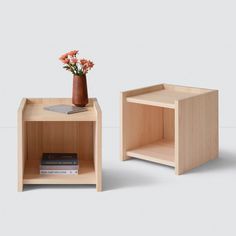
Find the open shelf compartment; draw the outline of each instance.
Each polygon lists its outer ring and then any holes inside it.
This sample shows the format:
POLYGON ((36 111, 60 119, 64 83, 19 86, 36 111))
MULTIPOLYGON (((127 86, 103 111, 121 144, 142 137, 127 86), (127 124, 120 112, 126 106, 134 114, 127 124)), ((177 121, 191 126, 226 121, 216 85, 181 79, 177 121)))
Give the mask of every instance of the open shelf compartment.
POLYGON ((77 175, 40 175, 39 172, 39 162, 34 160, 33 161, 29 160, 27 160, 25 166, 24 176, 23 183, 26 184, 96 184, 96 179, 94 165, 92 161, 81 161, 80 163, 79 174, 77 175))
POLYGON ((88 184, 96 184, 94 164, 93 135, 93 122, 70 122, 60 121, 53 122, 47 121, 43 122, 39 121, 26 121, 26 134, 27 138, 26 143, 26 156, 24 172, 23 183, 26 184, 88 184), (77 153, 79 160, 79 171, 78 175, 69 176, 67 175, 40 175, 39 170, 41 157, 43 152, 48 153, 77 153))
POLYGON ((173 109, 163 107, 132 103, 128 103, 128 107, 129 115, 126 120, 127 127, 129 130, 126 134, 126 154, 128 157, 132 157, 150 161, 170 166, 175 166, 175 133, 174 116, 175 110, 173 109))
POLYGON ((124 155, 154 162, 170 166, 175 167, 175 149, 176 145, 175 138, 175 118, 176 102, 180 100, 189 98, 205 93, 211 90, 206 89, 185 87, 166 84, 160 84, 160 85, 129 91, 123 93, 123 115, 125 112, 125 119, 123 116, 123 128, 125 135, 123 142, 126 151, 124 155))

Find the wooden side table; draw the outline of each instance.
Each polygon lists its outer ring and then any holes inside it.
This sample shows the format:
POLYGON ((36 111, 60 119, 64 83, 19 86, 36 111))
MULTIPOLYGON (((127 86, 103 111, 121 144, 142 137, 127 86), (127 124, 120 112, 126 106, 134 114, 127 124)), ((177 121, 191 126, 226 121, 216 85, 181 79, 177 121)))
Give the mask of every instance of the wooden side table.
POLYGON ((132 157, 154 162, 174 167, 176 174, 181 174, 218 157, 218 91, 214 90, 188 87, 166 84, 160 84, 154 86, 127 91, 121 93, 121 159, 126 160, 132 157))
POLYGON ((101 110, 96 99, 90 99, 88 106, 88 111, 69 115, 49 111, 42 109, 46 106, 56 104, 71 104, 71 99, 67 98, 41 98, 37 99, 33 98, 23 98, 18 111, 18 191, 22 191, 25 184, 95 184, 97 191, 102 191, 102 168, 101 145, 101 127, 102 119, 101 110), (40 160, 43 152, 76 152, 79 156, 79 174, 71 176, 65 175, 40 175, 39 170, 40 160))

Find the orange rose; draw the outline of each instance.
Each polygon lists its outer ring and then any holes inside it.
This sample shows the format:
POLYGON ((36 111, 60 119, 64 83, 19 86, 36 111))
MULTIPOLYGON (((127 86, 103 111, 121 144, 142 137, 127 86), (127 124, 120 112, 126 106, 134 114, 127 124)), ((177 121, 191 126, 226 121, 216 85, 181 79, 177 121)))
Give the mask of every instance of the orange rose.
POLYGON ((94 65, 95 64, 91 61, 88 61, 88 67, 91 69, 94 65))
POLYGON ((67 54, 63 54, 59 59, 60 60, 65 60, 63 59, 67 58, 68 55, 67 54))
POLYGON ((85 59, 81 59, 80 62, 81 65, 83 65, 87 63, 87 60, 85 59))
POLYGON ((78 52, 78 50, 74 50, 67 53, 67 54, 71 56, 75 56, 78 52))
MULTIPOLYGON (((78 52, 78 50, 73 50, 67 53, 62 55, 59 59, 63 64, 67 64, 68 65, 63 67, 67 69, 71 67, 72 66, 76 68, 74 69, 78 72, 79 71, 85 74, 94 66, 94 63, 92 61, 84 59, 80 59, 80 60, 76 57, 78 52), (79 69, 78 67, 78 61, 80 65, 79 69)), ((73 70, 72 72, 74 73, 73 70)))
POLYGON ((65 64, 68 64, 70 61, 67 57, 64 61, 65 64))

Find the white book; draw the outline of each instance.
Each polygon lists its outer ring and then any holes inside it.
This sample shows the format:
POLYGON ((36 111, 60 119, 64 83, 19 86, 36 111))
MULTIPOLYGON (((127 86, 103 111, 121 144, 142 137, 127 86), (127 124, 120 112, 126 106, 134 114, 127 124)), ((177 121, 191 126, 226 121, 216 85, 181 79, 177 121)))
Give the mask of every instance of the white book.
POLYGON ((43 175, 55 175, 53 174, 58 175, 74 175, 78 174, 78 170, 40 170, 40 174, 43 175))
POLYGON ((40 165, 40 170, 77 170, 79 169, 79 165, 40 165))

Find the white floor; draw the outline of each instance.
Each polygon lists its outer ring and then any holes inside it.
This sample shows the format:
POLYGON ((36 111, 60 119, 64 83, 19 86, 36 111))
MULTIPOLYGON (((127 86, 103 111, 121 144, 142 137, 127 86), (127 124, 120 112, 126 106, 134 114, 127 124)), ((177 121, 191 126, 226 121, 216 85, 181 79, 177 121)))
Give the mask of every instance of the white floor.
POLYGON ((215 235, 236 236, 236 128, 221 128, 220 133, 220 158, 181 176, 176 176, 172 168, 135 159, 124 162, 119 161, 119 130, 115 128, 103 128, 103 192, 97 193, 93 186, 35 186, 27 187, 23 193, 17 193, 16 188, 17 179, 16 174, 16 128, 0 128, 1 161, 0 182, 1 187, 0 198, 0 235, 25 235, 94 235, 178 235, 185 236, 200 235, 215 235))

